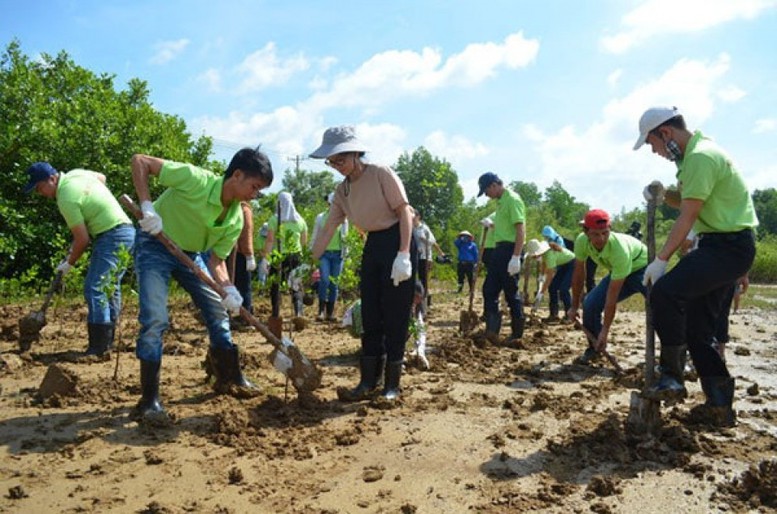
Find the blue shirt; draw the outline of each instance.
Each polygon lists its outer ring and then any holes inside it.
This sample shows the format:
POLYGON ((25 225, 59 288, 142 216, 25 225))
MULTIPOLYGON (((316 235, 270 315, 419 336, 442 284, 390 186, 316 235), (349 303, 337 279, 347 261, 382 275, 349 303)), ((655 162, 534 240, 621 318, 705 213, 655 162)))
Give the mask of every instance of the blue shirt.
POLYGON ((461 262, 469 262, 476 263, 478 260, 478 248, 476 243, 466 236, 464 237, 455 238, 454 244, 458 251, 458 260, 461 262))

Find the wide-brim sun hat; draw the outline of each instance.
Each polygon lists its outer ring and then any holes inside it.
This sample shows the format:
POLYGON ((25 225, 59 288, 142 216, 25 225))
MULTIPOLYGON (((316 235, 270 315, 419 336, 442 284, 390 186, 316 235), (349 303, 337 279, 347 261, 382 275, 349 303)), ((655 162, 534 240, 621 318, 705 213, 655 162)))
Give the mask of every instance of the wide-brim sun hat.
POLYGON ((544 241, 539 241, 536 239, 532 239, 527 242, 526 247, 526 253, 528 257, 534 257, 539 256, 547 252, 550 248, 548 242, 544 241))
POLYGON ((366 146, 356 138, 355 131, 353 126, 337 126, 328 128, 323 134, 321 146, 308 155, 312 158, 325 159, 333 155, 349 152, 367 152, 366 146))
POLYGON ((458 233, 457 237, 466 236, 473 238, 473 236, 470 232, 466 230, 462 230, 462 231, 458 233))

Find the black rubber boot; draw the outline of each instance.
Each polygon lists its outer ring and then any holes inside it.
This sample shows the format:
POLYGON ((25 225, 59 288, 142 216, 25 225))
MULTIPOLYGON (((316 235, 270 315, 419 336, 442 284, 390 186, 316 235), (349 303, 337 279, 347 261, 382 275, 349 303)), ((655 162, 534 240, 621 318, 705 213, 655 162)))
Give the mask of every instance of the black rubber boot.
POLYGON ((485 321, 486 325, 485 332, 485 337, 493 344, 499 344, 499 334, 501 327, 501 312, 487 312, 485 321))
POLYGON ((522 316, 518 317, 511 317, 511 340, 520 340, 522 337, 524 332, 525 318, 522 316))
POLYGON ((113 337, 115 325, 111 324, 103 324, 87 323, 88 333, 88 347, 85 353, 86 356, 101 356, 110 351, 113 345, 113 337))
POLYGON ((209 353, 215 380, 213 388, 219 394, 229 393, 238 397, 254 396, 260 392, 260 388, 245 378, 240 367, 239 350, 236 345, 231 348, 209 348, 209 353))
POLYGON ((335 307, 335 302, 333 301, 331 302, 327 302, 325 306, 326 314, 326 320, 329 321, 335 321, 334 311, 335 307))
POLYGON ((727 427, 734 426, 736 418, 735 413, 732 407, 735 388, 735 379, 732 377, 714 376, 716 377, 701 377, 700 380, 702 389, 706 397, 706 403, 702 407, 707 414, 711 423, 717 426, 727 427))
POLYGON ((322 301, 324 300, 319 299, 318 312, 316 319, 318 321, 323 321, 325 318, 325 310, 328 306, 328 302, 322 301))
POLYGON ((365 400, 372 396, 378 386, 383 374, 383 369, 385 365, 385 356, 362 356, 360 359, 360 381, 356 387, 352 389, 339 389, 337 392, 339 400, 349 402, 365 400))
POLYGON ((166 419, 166 414, 161 404, 159 397, 159 387, 161 362, 156 362, 140 360, 140 377, 142 396, 135 409, 134 417, 141 420, 152 421, 166 419))
POLYGON ((400 380, 402 372, 403 360, 398 361, 388 362, 387 361, 385 371, 385 384, 380 397, 389 401, 395 401, 399 399, 400 393, 400 380))
POLYGON ((686 345, 670 346, 662 345, 660 358, 661 374, 657 384, 643 391, 642 395, 646 398, 656 400, 675 402, 683 399, 687 397, 687 391, 684 385, 684 372, 686 357, 686 345))

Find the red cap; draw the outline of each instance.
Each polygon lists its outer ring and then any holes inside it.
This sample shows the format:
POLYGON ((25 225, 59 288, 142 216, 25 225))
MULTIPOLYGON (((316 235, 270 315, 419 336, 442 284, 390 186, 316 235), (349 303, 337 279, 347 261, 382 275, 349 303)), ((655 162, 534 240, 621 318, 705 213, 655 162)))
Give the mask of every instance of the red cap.
POLYGON ((606 211, 599 209, 594 209, 587 212, 583 221, 583 227, 590 229, 602 229, 610 227, 610 219, 609 215, 606 211))

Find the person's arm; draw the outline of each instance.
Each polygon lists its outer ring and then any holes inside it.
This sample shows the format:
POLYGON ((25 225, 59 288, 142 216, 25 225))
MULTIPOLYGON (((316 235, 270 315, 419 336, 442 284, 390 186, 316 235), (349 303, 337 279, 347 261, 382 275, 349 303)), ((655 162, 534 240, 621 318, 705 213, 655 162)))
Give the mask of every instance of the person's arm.
POLYGON ((433 244, 433 245, 437 250, 440 255, 444 256, 446 255, 445 253, 436 241, 433 244))
POLYGON ((71 267, 75 265, 90 243, 90 238, 85 224, 82 223, 71 227, 71 231, 73 238, 69 254, 66 258, 71 267))
POLYGON ((254 254, 254 233, 253 214, 249 205, 245 203, 241 203, 242 212, 243 212, 244 223, 240 238, 240 242, 239 246, 242 254, 246 257, 252 257, 254 254))
POLYGON ((680 214, 675 222, 665 243, 661 250, 655 256, 664 261, 668 261, 672 255, 681 245, 687 236, 697 218, 700 211, 704 204, 703 200, 691 199, 683 199, 680 205, 680 214))
POLYGON ((523 222, 515 223, 515 229, 516 235, 515 239, 513 255, 516 256, 520 256, 523 248, 525 237, 525 226, 523 222))
POLYGON ((317 234, 312 247, 312 257, 315 259, 320 259, 334 234, 339 224, 335 218, 330 215, 323 227, 317 234))
POLYGON ((595 350, 600 352, 606 350, 609 332, 616 313, 619 294, 626 279, 620 279, 618 280, 611 280, 607 291, 603 317, 602 327, 599 333, 595 350))
POLYGON ((555 267, 548 267, 543 262, 544 273, 545 279, 542 285, 541 291, 540 292, 544 295, 547 291, 551 282, 557 271, 555 267))
POLYGON ((150 175, 158 176, 165 161, 159 158, 141 154, 134 154, 131 160, 131 169, 134 186, 140 203, 151 200, 148 184, 150 175))
POLYGON ((404 204, 395 209, 395 212, 399 219, 400 239, 399 252, 409 253, 412 230, 413 213, 409 204, 404 204))
POLYGON ((271 228, 268 227, 267 234, 264 247, 262 251, 262 258, 269 260, 269 258, 272 252, 275 236, 275 231, 271 228))
POLYGON ((575 321, 580 307, 582 291, 586 274, 586 260, 576 260, 572 279, 572 303, 570 309, 567 314, 569 321, 575 321))
POLYGON ((300 236, 300 243, 302 248, 304 248, 307 244, 307 235, 308 237, 307 229, 303 230, 300 236))

